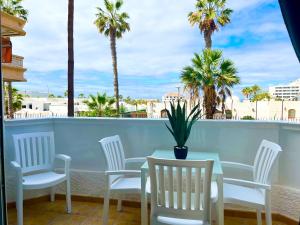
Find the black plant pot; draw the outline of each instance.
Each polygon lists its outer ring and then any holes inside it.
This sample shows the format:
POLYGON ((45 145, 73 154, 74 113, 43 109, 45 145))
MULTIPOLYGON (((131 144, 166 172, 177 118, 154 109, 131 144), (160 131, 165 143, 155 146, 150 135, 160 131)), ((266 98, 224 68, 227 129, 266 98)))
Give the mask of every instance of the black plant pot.
POLYGON ((186 159, 188 151, 188 147, 186 146, 181 147, 177 146, 174 146, 174 150, 175 158, 178 159, 186 159))

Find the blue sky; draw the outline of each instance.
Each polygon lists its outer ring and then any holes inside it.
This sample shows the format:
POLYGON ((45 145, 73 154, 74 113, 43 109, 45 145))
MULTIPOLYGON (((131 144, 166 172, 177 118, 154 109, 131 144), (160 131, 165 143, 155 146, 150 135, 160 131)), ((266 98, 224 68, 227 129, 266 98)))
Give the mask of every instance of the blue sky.
MULTIPOLYGON (((187 14, 194 9, 195 0, 149 0, 145 1, 135 0, 124 0, 124 11, 128 12, 130 16, 131 31, 125 34, 123 39, 117 42, 120 94, 138 98, 160 98, 164 93, 177 90, 176 86, 181 86, 179 78, 180 72, 183 67, 190 64, 190 60, 195 52, 200 52, 204 46, 203 37, 196 27, 191 27, 187 19, 187 14)), ((231 23, 213 35, 213 47, 222 49, 225 57, 234 61, 241 77, 241 85, 234 88, 234 94, 240 96, 240 91, 244 86, 258 84, 266 88, 271 85, 289 82, 300 77, 300 67, 291 44, 276 0, 228 0, 228 7, 234 9, 231 23)), ((18 37, 13 39, 13 53, 25 56, 26 76, 28 82, 14 85, 21 90, 45 92, 49 92, 62 95, 67 88, 67 1, 55 0, 24 0, 24 7, 29 10, 28 23, 25 28, 27 32, 26 37, 18 37)), ((113 95, 113 79, 109 43, 108 39, 99 34, 93 22, 95 18, 96 6, 102 6, 102 0, 75 0, 75 94, 83 93, 87 94, 99 92, 106 92, 113 95)))

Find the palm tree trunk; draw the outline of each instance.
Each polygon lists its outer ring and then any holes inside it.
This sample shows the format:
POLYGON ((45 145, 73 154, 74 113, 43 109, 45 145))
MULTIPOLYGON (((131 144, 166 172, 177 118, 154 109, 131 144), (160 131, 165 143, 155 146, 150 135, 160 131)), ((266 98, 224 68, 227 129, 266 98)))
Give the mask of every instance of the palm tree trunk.
POLYGON ((204 33, 205 47, 207 49, 211 49, 212 45, 212 43, 211 32, 207 30, 205 30, 204 33))
POLYGON ((204 105, 205 109, 206 119, 213 119, 213 116, 215 112, 216 108, 216 95, 214 86, 207 86, 205 87, 204 88, 204 105))
POLYGON ((115 30, 111 30, 110 35, 111 52, 112 56, 112 60, 114 76, 114 93, 116 100, 116 109, 118 115, 119 113, 119 93, 118 78, 117 61, 116 44, 116 37, 115 30))
POLYGON ((74 117, 74 42, 73 35, 74 15, 74 0, 68 0, 68 94, 68 116, 70 117, 74 117))
POLYGON ((192 109, 193 101, 193 95, 191 92, 190 95, 189 102, 190 100, 189 105, 190 111, 192 109))
POLYGON ((12 84, 11 82, 7 82, 8 84, 8 117, 9 119, 13 119, 14 117, 13 103, 12 84))
POLYGON ((222 115, 224 115, 225 111, 225 103, 226 97, 224 94, 222 97, 222 115))

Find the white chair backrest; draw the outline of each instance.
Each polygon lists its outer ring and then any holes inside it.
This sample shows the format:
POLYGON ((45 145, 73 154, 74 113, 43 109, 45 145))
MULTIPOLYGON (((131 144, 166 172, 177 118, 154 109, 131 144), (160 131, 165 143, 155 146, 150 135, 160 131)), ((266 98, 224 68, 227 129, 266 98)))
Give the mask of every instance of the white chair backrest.
POLYGON ((105 157, 107 166, 107 170, 111 171, 124 170, 125 168, 125 158, 123 146, 120 137, 117 135, 113 136, 104 138, 99 141, 101 145, 104 152, 105 157))
POLYGON ((38 132, 34 133, 29 133, 19 134, 13 135, 14 144, 16 161, 19 163, 22 169, 22 173, 26 173, 41 170, 49 170, 53 168, 53 164, 55 156, 55 149, 54 136, 53 132, 38 132))
POLYGON ((213 160, 198 161, 186 160, 173 160, 159 159, 151 157, 147 157, 149 167, 151 186, 151 209, 153 215, 157 215, 175 217, 179 218, 201 220, 205 222, 209 221, 210 215, 211 175, 212 177, 213 160))
POLYGON ((282 151, 281 147, 277 144, 266 140, 263 140, 260 145, 254 161, 254 181, 257 182, 265 184, 271 184, 272 170, 278 157, 280 152, 282 151))

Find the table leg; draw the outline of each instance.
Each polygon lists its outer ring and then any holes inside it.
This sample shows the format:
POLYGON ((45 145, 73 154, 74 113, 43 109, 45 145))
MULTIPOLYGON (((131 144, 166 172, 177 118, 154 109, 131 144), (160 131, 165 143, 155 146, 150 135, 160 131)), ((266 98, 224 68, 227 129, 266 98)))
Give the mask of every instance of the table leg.
POLYGON ((147 208, 148 210, 147 203, 147 195, 146 191, 147 173, 144 171, 142 171, 141 174, 141 225, 148 225, 148 215, 147 208))
POLYGON ((217 177, 218 193, 218 199, 216 204, 217 210, 216 208, 217 218, 217 224, 220 225, 224 225, 224 210, 223 193, 223 177, 224 176, 220 175, 217 177))

